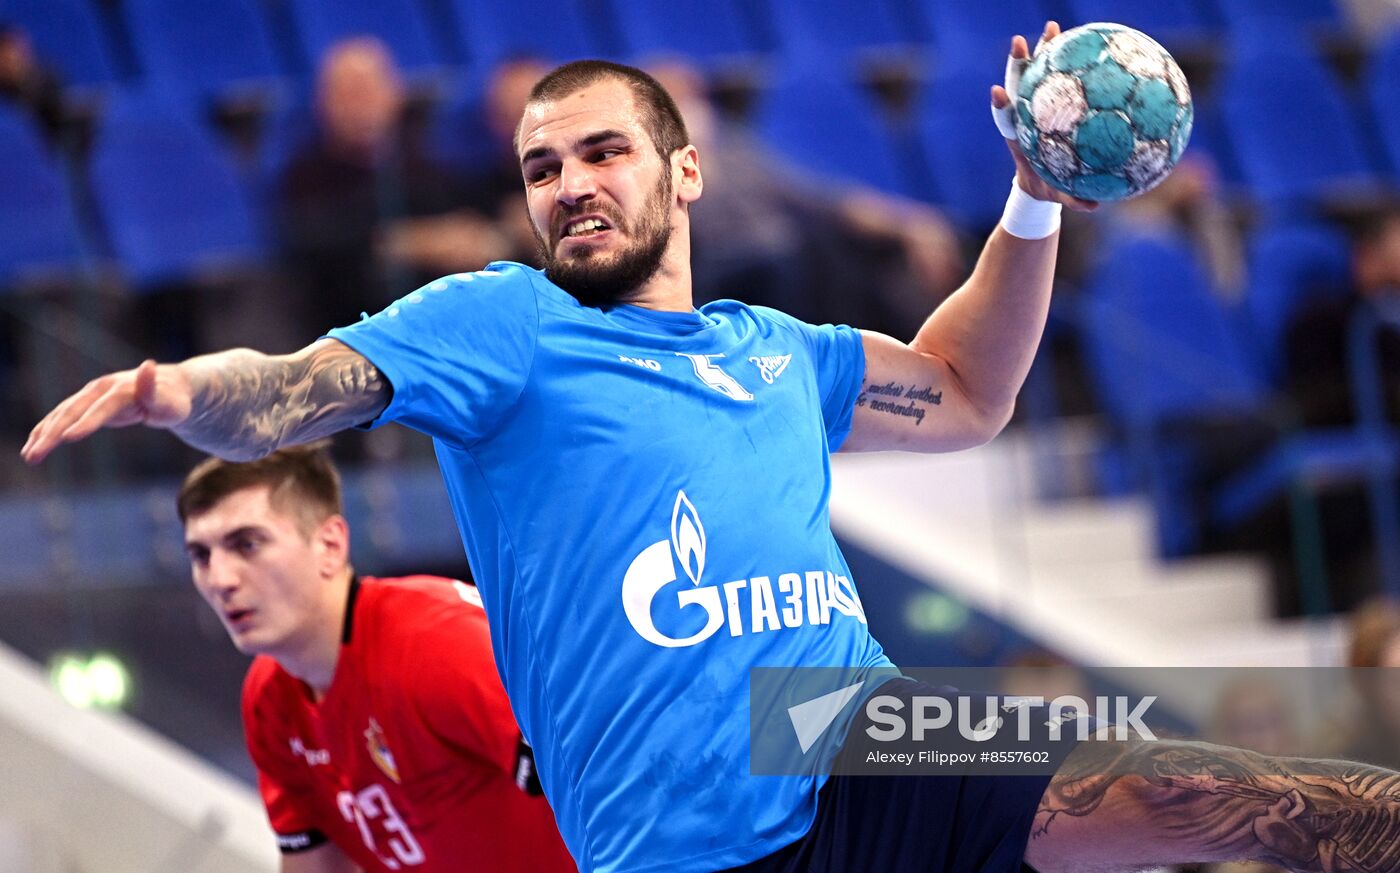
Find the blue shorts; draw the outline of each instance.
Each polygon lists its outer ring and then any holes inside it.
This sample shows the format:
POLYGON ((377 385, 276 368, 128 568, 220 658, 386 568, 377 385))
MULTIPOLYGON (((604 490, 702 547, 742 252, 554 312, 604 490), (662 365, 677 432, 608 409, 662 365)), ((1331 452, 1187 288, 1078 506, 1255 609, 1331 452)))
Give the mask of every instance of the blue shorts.
MULTIPOLYGON (((732 870, 744 873, 956 873, 1020 873, 1036 810, 1052 775, 832 775, 819 793, 817 816, 806 836, 772 854, 732 870)), ((883 685, 879 692, 908 700, 915 695, 946 695, 950 690, 902 678, 883 685)), ((841 755, 865 755, 867 744, 864 729, 871 722, 863 714, 850 729, 841 755)), ((1059 762, 1074 746, 1072 737, 1056 744, 1059 762)))

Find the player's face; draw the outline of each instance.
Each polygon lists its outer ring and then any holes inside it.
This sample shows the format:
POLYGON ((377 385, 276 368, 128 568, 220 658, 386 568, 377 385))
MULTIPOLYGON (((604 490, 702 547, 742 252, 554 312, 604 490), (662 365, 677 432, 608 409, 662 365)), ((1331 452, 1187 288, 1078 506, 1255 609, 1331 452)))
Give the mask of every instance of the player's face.
POLYGON ((673 209, 677 208, 670 162, 659 157, 629 87, 618 80, 604 79, 559 99, 528 105, 521 127, 520 154, 530 219, 550 279, 585 303, 599 304, 626 300, 659 270, 671 239, 673 209))
POLYGON ((293 652, 315 638, 314 624, 322 612, 330 567, 323 543, 314 533, 308 537, 292 514, 280 511, 271 503, 269 487, 261 486, 232 493, 202 514, 188 518, 184 534, 196 589, 217 614, 237 648, 246 654, 277 654, 293 652))

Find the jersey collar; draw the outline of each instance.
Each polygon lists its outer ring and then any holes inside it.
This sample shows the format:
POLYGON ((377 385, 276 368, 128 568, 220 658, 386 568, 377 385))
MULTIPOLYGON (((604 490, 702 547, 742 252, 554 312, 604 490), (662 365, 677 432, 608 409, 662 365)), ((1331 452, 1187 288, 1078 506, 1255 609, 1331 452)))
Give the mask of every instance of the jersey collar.
POLYGON ((341 638, 342 645, 347 645, 351 642, 355 607, 360 589, 360 580, 358 575, 352 575, 348 588, 346 605, 341 638))

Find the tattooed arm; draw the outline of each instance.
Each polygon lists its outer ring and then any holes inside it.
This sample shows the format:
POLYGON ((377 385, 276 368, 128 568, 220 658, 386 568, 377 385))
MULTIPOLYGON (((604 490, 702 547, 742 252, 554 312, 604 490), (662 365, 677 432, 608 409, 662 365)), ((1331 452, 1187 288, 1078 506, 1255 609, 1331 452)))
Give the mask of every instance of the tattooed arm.
POLYGON ((136 369, 109 374, 93 381, 52 410, 32 431, 21 454, 28 463, 38 463, 59 445, 82 439, 101 428, 138 424, 170 430, 193 447, 234 461, 263 457, 280 446, 311 441, 372 419, 386 408, 393 394, 389 384, 368 360, 340 342, 326 338, 288 356, 269 356, 243 348, 194 358, 178 364, 158 365, 148 360, 136 369))
POLYGON ((1352 762, 1268 757, 1253 752, 1198 742, 1081 742, 1052 781, 1040 802, 1025 859, 1040 872, 1122 869, 1158 864, 1228 860, 1254 860, 1309 873, 1400 873, 1400 773, 1352 762))
POLYGON ((979 445, 992 439, 1009 422, 1017 395, 1033 360, 1048 313, 1058 235, 1033 241, 1016 238, 997 227, 967 282, 936 309, 908 346, 882 334, 863 333, 867 375, 854 414, 851 432, 841 451, 902 450, 924 452, 951 451, 979 445))
MULTIPOLYGON (((992 232, 968 281, 938 307, 907 346, 879 335, 866 334, 867 377, 862 394, 867 403, 856 407, 851 432, 841 451, 875 451, 889 449, 926 452, 955 450, 987 442, 1010 420, 1016 396, 1029 370, 1046 321, 1059 239, 1058 231, 1043 239, 1027 240, 1010 235, 1000 225, 992 232), (874 390, 900 385, 915 391, 896 403, 890 394, 876 395, 874 390), (941 402, 918 399, 922 396, 941 395, 941 402)), ((1016 165, 1016 184, 1034 199, 1058 202, 1075 211, 1092 211, 1097 205, 1056 192, 1037 176, 1013 139, 1006 142, 1016 165)), ((1018 35, 1012 42, 1012 56, 1023 59, 1031 56, 1026 40, 1018 35)), ((1011 100, 1001 86, 991 88, 994 106, 1006 107, 1011 100)), ((1060 33, 1057 24, 1048 21, 1043 38, 1048 41, 1060 33)))

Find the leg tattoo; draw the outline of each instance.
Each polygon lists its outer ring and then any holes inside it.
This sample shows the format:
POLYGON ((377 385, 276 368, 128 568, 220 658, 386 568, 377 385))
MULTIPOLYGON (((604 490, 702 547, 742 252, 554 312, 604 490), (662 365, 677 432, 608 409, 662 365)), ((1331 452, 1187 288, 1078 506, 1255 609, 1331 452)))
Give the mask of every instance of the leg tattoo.
POLYGON ((1051 783, 1038 809, 1032 840, 1045 836, 1062 816, 1087 817, 1099 809, 1111 787, 1118 785, 1140 804, 1147 824, 1183 862, 1249 858, 1308 873, 1400 873, 1400 773, 1351 762, 1267 757, 1251 752, 1198 742, 1087 742, 1080 745, 1051 783))

